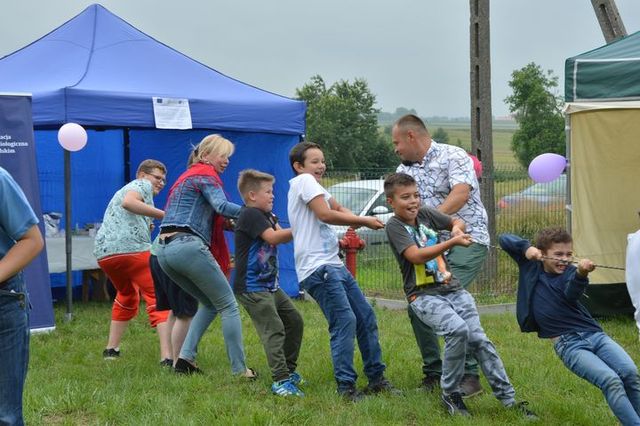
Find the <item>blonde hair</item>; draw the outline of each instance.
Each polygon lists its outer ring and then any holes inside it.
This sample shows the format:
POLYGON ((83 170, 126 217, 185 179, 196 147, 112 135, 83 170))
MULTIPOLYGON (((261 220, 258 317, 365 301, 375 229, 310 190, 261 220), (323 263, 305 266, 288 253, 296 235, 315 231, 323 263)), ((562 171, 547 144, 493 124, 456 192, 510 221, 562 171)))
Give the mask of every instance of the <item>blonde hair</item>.
POLYGON ((258 191, 260 187, 263 182, 267 182, 271 183, 275 182, 275 177, 270 174, 266 173, 253 169, 246 169, 240 172, 237 186, 240 193, 245 202, 247 202, 248 193, 251 191, 258 191))
POLYGON ((167 170, 165 165, 161 162, 156 160, 151 159, 147 159, 142 161, 138 167, 136 173, 136 177, 141 173, 151 174, 155 169, 159 169, 162 173, 167 174, 167 170))
POLYGON ((202 161, 204 157, 212 153, 215 155, 229 158, 234 153, 234 146, 232 142, 218 134, 212 134, 204 137, 194 150, 195 158, 198 161, 202 161))

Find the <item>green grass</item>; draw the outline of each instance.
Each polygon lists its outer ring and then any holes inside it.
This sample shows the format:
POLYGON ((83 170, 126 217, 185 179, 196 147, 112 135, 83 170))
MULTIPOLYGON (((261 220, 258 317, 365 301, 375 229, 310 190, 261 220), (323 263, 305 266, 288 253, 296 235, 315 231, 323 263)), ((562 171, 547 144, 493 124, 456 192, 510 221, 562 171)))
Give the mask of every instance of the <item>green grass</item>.
MULTIPOLYGON (((180 377, 158 367, 157 337, 147 324, 144 314, 135 319, 123 338, 121 359, 105 362, 100 355, 106 341, 110 316, 110 305, 95 303, 75 304, 73 321, 64 323, 64 306, 55 305, 57 329, 49 334, 32 336, 31 359, 25 394, 25 416, 28 425, 174 425, 229 424, 363 425, 472 424, 477 425, 528 424, 514 413, 504 410, 488 391, 488 384, 482 379, 487 392, 467 403, 473 415, 472 423, 463 419, 452 419, 443 413, 437 394, 428 394, 416 389, 421 377, 420 358, 405 311, 393 311, 376 308, 387 375, 393 383, 404 391, 404 395, 371 397, 358 404, 343 403, 336 395, 330 360, 327 326, 317 305, 312 302, 295 302, 305 320, 305 334, 298 369, 308 382, 304 387, 307 397, 284 399, 272 396, 269 391, 270 379, 264 353, 246 313, 242 312, 244 339, 248 365, 257 369, 261 375, 257 382, 250 383, 231 376, 221 335, 220 321, 216 320, 200 345, 199 364, 206 374, 193 377, 180 377)), ((603 425, 616 423, 599 390, 570 373, 554 354, 550 342, 519 332, 513 314, 483 316, 484 326, 500 353, 520 399, 527 399, 546 425, 603 425)), ((606 331, 627 349, 634 360, 639 361, 638 336, 634 323, 628 319, 615 319, 602 322, 606 331)), ((356 355, 357 370, 362 371, 360 358, 356 355)), ((365 386, 365 380, 360 377, 358 385, 365 386)))
MULTIPOLYGON (((511 139, 517 127, 513 127, 503 128, 499 126, 494 126, 492 133, 493 139, 493 144, 494 164, 501 166, 517 166, 518 163, 511 149, 511 139)), ((449 134, 449 144, 457 145, 460 140, 460 145, 468 151, 471 147, 471 133, 469 124, 453 123, 428 123, 429 130, 433 133, 440 127, 449 134)))

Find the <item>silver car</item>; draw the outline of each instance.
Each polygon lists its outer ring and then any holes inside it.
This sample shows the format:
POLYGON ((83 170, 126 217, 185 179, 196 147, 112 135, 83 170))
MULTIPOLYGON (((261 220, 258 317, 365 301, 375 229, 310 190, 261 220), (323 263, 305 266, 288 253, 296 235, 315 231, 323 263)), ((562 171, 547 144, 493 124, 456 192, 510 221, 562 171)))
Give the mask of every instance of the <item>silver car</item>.
MULTIPOLYGON (((327 188, 328 192, 343 206, 359 216, 376 216, 385 224, 393 214, 391 207, 387 203, 383 188, 384 181, 380 179, 377 180, 363 180, 342 182, 331 186, 327 188)), ((387 242, 387 238, 384 229, 378 230, 374 230, 364 227, 360 227, 356 231, 359 236, 364 240, 367 246, 383 244, 387 242)), ((342 238, 348 228, 347 226, 332 225, 332 228, 337 232, 338 238, 342 238)))

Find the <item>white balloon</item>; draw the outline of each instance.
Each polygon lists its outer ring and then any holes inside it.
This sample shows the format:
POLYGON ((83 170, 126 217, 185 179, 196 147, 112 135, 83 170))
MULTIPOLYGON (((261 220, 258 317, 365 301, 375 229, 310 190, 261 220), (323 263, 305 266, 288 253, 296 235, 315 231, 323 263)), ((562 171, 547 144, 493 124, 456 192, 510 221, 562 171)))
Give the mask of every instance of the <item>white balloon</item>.
POLYGON ((86 130, 78 124, 74 123, 66 123, 58 130, 58 141, 63 148, 69 151, 79 151, 86 145, 88 136, 86 130))

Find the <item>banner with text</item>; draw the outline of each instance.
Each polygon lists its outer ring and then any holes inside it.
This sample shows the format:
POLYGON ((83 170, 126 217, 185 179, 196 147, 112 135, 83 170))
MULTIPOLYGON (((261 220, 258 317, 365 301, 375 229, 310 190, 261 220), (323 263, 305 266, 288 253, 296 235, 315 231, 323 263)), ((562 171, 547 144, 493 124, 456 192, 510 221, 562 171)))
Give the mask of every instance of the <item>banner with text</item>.
MULTIPOLYGON (((32 116, 32 99, 30 95, 0 93, 0 165, 10 173, 21 187, 34 211, 40 220, 39 226, 44 239, 45 234, 42 216, 39 185, 35 149, 32 116)), ((30 315, 30 329, 47 329, 55 326, 46 251, 44 249, 39 256, 23 271, 32 307, 30 315)))

